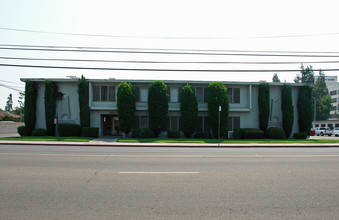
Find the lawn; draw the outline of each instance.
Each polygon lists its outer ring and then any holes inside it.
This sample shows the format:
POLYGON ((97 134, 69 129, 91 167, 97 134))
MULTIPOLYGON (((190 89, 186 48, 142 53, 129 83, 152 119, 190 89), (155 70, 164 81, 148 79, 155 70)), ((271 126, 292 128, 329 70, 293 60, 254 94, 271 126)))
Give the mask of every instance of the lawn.
MULTIPOLYGON (((220 143, 237 143, 241 144, 241 143, 245 144, 250 143, 339 143, 339 139, 305 139, 307 140, 299 139, 222 139, 221 138, 220 143)), ((218 143, 218 139, 205 139, 183 138, 122 138, 118 140, 118 142, 141 143, 218 143)))
POLYGON ((82 142, 88 142, 94 138, 84 137, 64 137, 46 136, 23 136, 21 137, 10 137, 0 138, 0 140, 10 140, 27 141, 65 141, 82 142))

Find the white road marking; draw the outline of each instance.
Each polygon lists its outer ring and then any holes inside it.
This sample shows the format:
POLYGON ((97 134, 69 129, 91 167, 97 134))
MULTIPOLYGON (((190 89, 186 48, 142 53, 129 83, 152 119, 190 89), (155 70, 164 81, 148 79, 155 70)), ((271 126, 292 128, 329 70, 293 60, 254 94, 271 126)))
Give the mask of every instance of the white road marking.
POLYGON ((200 172, 128 172, 120 171, 119 174, 200 174, 200 172))

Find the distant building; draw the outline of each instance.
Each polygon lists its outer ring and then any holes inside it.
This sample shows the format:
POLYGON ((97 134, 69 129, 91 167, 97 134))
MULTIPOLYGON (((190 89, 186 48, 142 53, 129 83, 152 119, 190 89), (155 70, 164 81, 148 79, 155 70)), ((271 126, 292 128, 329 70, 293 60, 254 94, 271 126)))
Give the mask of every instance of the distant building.
MULTIPOLYGON (((323 76, 325 77, 325 82, 328 83, 333 82, 337 82, 337 76, 332 76, 327 75, 323 76)), ((314 77, 315 79, 315 83, 319 77, 319 75, 315 75, 314 77)))

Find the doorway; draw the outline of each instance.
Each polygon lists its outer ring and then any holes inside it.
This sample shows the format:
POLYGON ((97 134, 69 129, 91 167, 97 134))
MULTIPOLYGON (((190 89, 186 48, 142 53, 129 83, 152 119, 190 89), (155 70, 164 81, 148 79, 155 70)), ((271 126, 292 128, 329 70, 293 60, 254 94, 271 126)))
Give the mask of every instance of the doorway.
POLYGON ((119 128, 119 123, 117 115, 105 115, 107 114, 101 116, 102 125, 103 135, 104 136, 118 136, 122 135, 122 133, 119 128))

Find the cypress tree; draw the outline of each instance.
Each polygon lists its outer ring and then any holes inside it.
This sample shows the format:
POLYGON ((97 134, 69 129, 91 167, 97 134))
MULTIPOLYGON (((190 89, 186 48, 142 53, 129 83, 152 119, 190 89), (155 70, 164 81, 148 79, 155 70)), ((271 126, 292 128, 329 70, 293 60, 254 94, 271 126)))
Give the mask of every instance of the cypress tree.
POLYGON ((78 88, 79 100, 80 118, 80 123, 81 127, 90 127, 90 118, 89 99, 89 84, 86 78, 82 75, 80 79, 78 81, 78 88))
POLYGON ((298 101, 297 103, 299 120, 299 131, 302 132, 306 132, 309 134, 312 127, 313 111, 312 104, 313 106, 312 97, 312 92, 313 88, 309 85, 308 84, 299 88, 298 101))
POLYGON ((55 83, 48 80, 46 80, 45 83, 45 116, 46 126, 47 132, 49 136, 54 136, 55 132, 54 118, 56 113, 56 105, 57 91, 57 87, 55 83))
POLYGON ((24 110, 25 120, 25 129, 26 135, 30 136, 32 132, 35 128, 36 122, 36 109, 37 91, 37 87, 35 82, 30 81, 26 81, 25 90, 25 106, 24 110))
POLYGON ((218 132, 219 116, 218 118, 219 110, 219 106, 221 106, 220 119, 220 135, 221 137, 225 134, 226 130, 228 117, 229 107, 227 92, 227 88, 225 86, 222 82, 211 82, 208 87, 208 111, 210 126, 212 130, 214 137, 218 137, 218 132))
POLYGON ((283 128, 286 134, 287 139, 291 134, 293 126, 294 116, 292 98, 292 91, 291 86, 284 84, 282 88, 282 103, 281 105, 283 118, 283 128))
POLYGON ((136 103, 135 90, 132 84, 127 82, 122 82, 118 85, 117 100, 118 116, 119 120, 119 124, 120 130, 127 134, 131 131, 132 126, 133 122, 135 109, 136 107, 136 103))
POLYGON ((259 85, 259 96, 258 100, 259 108, 259 127, 262 131, 266 132, 268 126, 269 114, 269 110, 270 104, 269 106, 270 93, 270 89, 269 84, 264 82, 259 85))
POLYGON ((148 101, 148 107, 149 113, 150 127, 156 138, 166 127, 167 118, 168 112, 168 97, 167 88, 166 84, 161 81, 155 81, 149 86, 148 101))
POLYGON ((192 134, 195 130, 197 125, 198 115, 198 105, 194 90, 190 85, 185 85, 187 86, 182 87, 181 92, 180 105, 181 117, 182 125, 182 129, 186 137, 190 138, 192 134))

